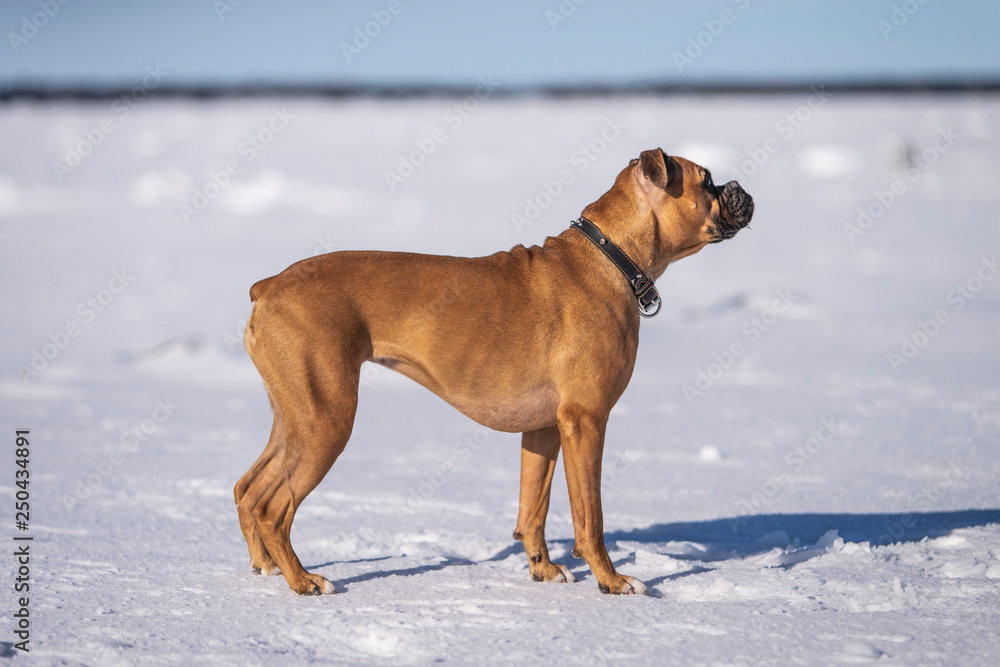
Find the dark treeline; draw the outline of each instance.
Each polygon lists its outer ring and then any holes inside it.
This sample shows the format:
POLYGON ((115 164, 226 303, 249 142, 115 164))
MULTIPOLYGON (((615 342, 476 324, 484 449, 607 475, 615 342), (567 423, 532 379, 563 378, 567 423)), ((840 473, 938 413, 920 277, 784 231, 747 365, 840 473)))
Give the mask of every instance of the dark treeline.
MULTIPOLYGON (((630 95, 666 96, 671 95, 769 95, 809 93, 815 88, 839 94, 924 94, 995 93, 1000 91, 1000 78, 971 80, 895 80, 788 82, 704 82, 700 83, 650 82, 618 84, 502 85, 492 94, 505 97, 522 97, 579 98, 630 95)), ((475 93, 475 87, 444 84, 366 84, 346 83, 312 84, 251 83, 224 85, 197 84, 185 85, 162 85, 153 90, 145 89, 143 97, 204 99, 262 97, 375 98, 389 99, 439 97, 460 97, 475 93)), ((58 85, 34 82, 0 82, 0 101, 33 100, 102 100, 131 95, 135 87, 129 85, 91 84, 58 85)))

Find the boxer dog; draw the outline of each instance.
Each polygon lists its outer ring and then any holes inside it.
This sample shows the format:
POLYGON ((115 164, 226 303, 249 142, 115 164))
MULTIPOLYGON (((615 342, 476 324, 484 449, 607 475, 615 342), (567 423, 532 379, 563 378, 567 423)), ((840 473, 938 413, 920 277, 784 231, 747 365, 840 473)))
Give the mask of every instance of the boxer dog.
POLYGON ((630 380, 636 356, 641 315, 652 316, 661 305, 653 283, 671 263, 733 236, 752 220, 753 200, 735 181, 716 187, 707 169, 656 149, 643 152, 619 173, 611 189, 587 207, 569 229, 537 246, 471 258, 391 252, 335 252, 304 260, 250 287, 253 310, 245 332, 245 346, 263 379, 273 410, 273 425, 266 449, 234 488, 241 528, 249 548, 252 571, 272 575, 282 572, 292 591, 307 595, 335 593, 334 586, 323 577, 304 570, 289 541, 295 511, 340 456, 352 432, 362 362, 369 361, 391 368, 427 387, 470 418, 491 429, 522 433, 519 513, 514 538, 524 544, 533 581, 574 582, 571 571, 550 561, 544 534, 551 484, 559 451, 563 453, 575 538, 574 556, 586 560, 604 594, 646 593, 644 583, 616 572, 604 545, 601 488, 602 455, 608 415, 630 380))

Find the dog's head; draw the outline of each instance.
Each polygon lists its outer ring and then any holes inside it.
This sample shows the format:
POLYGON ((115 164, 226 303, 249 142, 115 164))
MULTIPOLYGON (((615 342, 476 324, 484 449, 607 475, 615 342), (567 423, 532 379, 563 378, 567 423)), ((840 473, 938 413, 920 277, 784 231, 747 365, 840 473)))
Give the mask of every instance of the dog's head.
POLYGON ((731 238, 750 223, 754 209, 752 197, 734 180, 722 186, 716 186, 708 170, 684 158, 667 155, 661 148, 642 152, 639 158, 631 161, 620 177, 631 180, 650 207, 657 226, 658 245, 661 252, 669 253, 670 262, 696 252, 709 243, 716 243, 731 238))

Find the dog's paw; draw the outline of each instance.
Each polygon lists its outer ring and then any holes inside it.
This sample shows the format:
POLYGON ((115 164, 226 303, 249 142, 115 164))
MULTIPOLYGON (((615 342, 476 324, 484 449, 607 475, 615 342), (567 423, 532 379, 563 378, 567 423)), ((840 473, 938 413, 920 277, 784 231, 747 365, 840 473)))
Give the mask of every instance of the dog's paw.
POLYGON ((623 576, 631 590, 623 591, 628 594, 640 594, 649 596, 648 590, 643 582, 633 577, 623 575, 623 576))
POLYGON ((275 576, 281 574, 280 568, 276 565, 266 566, 257 566, 251 559, 250 565, 252 573, 256 575, 275 576))
POLYGON ((289 585, 295 592, 301 595, 322 595, 335 594, 336 590, 332 583, 320 575, 305 573, 303 580, 299 585, 289 585))
POLYGON ((641 581, 630 576, 620 575, 620 581, 614 583, 610 585, 599 584, 599 588, 602 593, 609 594, 638 594, 649 595, 647 588, 641 581))
POLYGON ((539 564, 532 568, 531 577, 533 581, 542 582, 569 583, 576 583, 576 578, 567 567, 549 562, 544 564, 539 564))

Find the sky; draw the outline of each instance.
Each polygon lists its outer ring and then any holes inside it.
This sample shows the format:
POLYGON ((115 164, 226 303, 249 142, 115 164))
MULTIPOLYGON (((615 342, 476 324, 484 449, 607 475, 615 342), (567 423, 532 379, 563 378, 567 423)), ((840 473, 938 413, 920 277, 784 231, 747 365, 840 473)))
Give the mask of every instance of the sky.
POLYGON ((122 84, 141 80, 149 66, 169 72, 172 84, 276 83, 474 84, 478 77, 491 75, 506 85, 615 84, 656 81, 690 83, 719 81, 816 82, 864 80, 1000 78, 1000 3, 983 0, 850 0, 806 2, 786 0, 713 0, 698 2, 658 2, 654 0, 510 0, 500 3, 410 0, 367 0, 360 2, 233 0, 175 0, 169 3, 140 0, 4 0, 0 5, 0 84, 33 83, 84 85, 122 84))

